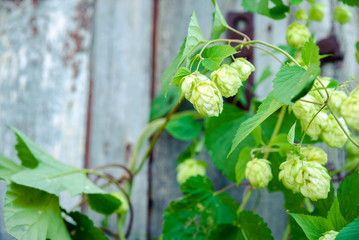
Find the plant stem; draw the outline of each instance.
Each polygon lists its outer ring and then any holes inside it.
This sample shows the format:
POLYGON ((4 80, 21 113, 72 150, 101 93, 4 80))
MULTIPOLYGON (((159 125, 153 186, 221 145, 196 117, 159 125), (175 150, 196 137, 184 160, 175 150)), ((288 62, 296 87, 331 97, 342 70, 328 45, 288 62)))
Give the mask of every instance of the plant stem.
POLYGON ((240 207, 239 212, 243 210, 248 202, 248 201, 250 198, 253 191, 254 190, 250 187, 252 186, 248 186, 249 188, 250 189, 246 192, 244 197, 243 198, 242 203, 240 207))
POLYGON ((288 224, 283 235, 282 240, 287 240, 291 231, 290 224, 288 224))
POLYGON ((265 49, 255 45, 248 45, 251 47, 256 48, 260 50, 265 52, 273 57, 280 63, 283 65, 285 65, 284 62, 281 61, 276 55, 269 51, 265 49))
POLYGON ((167 124, 170 120, 172 116, 176 111, 182 103, 184 99, 184 97, 182 97, 178 103, 174 106, 168 114, 164 123, 157 132, 155 136, 152 139, 149 148, 144 156, 141 161, 139 167, 135 170, 133 171, 133 175, 136 175, 141 169, 147 159, 150 155, 157 141, 161 135, 165 128, 167 124))
MULTIPOLYGON (((278 134, 282 125, 287 108, 287 106, 283 106, 279 114, 278 119, 277 121, 271 137, 269 141, 268 146, 271 146, 272 143, 275 138, 278 134)), ((271 151, 268 149, 265 153, 263 157, 265 159, 267 159, 271 151)))
POLYGON ((303 142, 307 132, 310 126, 318 114, 324 109, 326 105, 324 104, 312 118, 310 122, 309 121, 308 125, 305 130, 301 139, 301 140, 299 144, 299 146, 301 146, 303 142))
POLYGON ((232 31, 240 35, 249 41, 251 41, 251 39, 245 34, 231 27, 232 26, 227 25, 227 28, 232 31))
POLYGON ((307 198, 305 198, 304 201, 306 208, 310 214, 311 213, 314 211, 314 210, 312 205, 309 199, 307 198))

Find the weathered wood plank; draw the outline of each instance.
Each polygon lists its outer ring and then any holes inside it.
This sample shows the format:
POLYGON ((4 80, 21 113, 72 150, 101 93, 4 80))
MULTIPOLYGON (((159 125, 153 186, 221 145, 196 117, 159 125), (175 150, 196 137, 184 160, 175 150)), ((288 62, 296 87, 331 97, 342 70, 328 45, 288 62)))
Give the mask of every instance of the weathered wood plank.
MULTIPOLYGON (((73 165, 82 166, 84 149, 85 123, 87 99, 87 81, 89 77, 89 50, 91 35, 92 0, 77 0, 64 2, 60 0, 46 1, 1 1, 0 2, 0 133, 0 152, 14 159, 16 155, 14 148, 15 138, 11 131, 6 128, 7 125, 14 126, 24 132, 45 150, 60 160, 73 165)), ((3 223, 1 223, 0 238, 5 239, 3 223)), ((1 190, 1 201, 5 198, 1 190)), ((64 201, 67 205, 71 203, 64 201)))
MULTIPOLYGON (((137 0, 133 1, 123 0, 102 0, 96 2, 96 7, 94 27, 93 60, 92 68, 93 96, 90 156, 90 168, 109 163, 126 163, 129 154, 142 130, 148 121, 150 101, 150 66, 152 18, 152 2, 147 0, 137 0)), ((131 236, 145 239, 147 208, 147 171, 145 166, 140 174, 136 176, 133 189, 132 202, 135 211, 133 230, 131 236)), ((117 169, 110 172, 118 177, 122 172, 117 169)), ((113 221, 110 227, 114 230, 115 226, 113 221)))

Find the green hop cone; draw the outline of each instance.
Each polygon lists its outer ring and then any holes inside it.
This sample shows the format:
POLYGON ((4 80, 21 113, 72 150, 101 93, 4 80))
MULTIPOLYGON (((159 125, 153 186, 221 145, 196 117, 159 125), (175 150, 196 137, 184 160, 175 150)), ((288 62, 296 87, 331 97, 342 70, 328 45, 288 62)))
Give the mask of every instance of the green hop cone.
POLYGON ((238 71, 232 67, 227 64, 223 64, 219 69, 211 73, 211 78, 216 85, 223 96, 228 98, 237 94, 238 90, 242 85, 242 84, 238 71))
POLYGON ((344 24, 350 22, 353 16, 352 12, 351 11, 348 7, 342 5, 340 6, 336 6, 335 10, 334 11, 334 19, 341 24, 344 24))
POLYGON ((307 129, 307 133, 313 140, 317 140, 321 134, 324 128, 326 128, 327 124, 328 115, 326 113, 322 112, 319 112, 310 124, 312 117, 304 119, 304 118, 300 120, 300 121, 302 128, 303 129, 307 129))
POLYGON ((340 233, 333 230, 331 230, 326 232, 325 232, 322 237, 321 237, 317 240, 335 240, 336 236, 340 233))
POLYGON ((329 102, 328 103, 331 108, 336 115, 341 115, 341 108, 344 102, 348 97, 346 93, 343 91, 327 89, 330 94, 329 102))
POLYGON ((313 147, 311 146, 309 147, 303 147, 301 150, 302 154, 305 156, 308 161, 314 161, 319 163, 323 165, 328 161, 328 157, 326 152, 322 149, 317 147, 313 147))
POLYGON ((246 166, 245 172, 245 176, 249 181, 254 188, 265 188, 271 180, 272 178, 272 174, 271 170, 270 163, 268 160, 264 159, 259 159, 255 158, 255 159, 248 162, 246 166))
MULTIPOLYGON (((321 130, 323 131, 322 132, 321 137, 325 143, 329 146, 333 148, 339 148, 343 147, 347 140, 347 137, 338 124, 332 114, 329 114, 327 121, 327 126, 321 130)), ((345 123, 343 118, 338 118, 339 121, 348 133, 348 130, 345 123)))
POLYGON ((121 201, 121 205, 120 206, 115 212, 120 214, 125 213, 129 210, 129 204, 127 199, 123 192, 112 192, 111 195, 115 197, 121 201))
POLYGON ((190 102, 194 105, 194 107, 201 115, 209 117, 216 116, 217 116, 222 112, 223 108, 223 99, 221 94, 215 83, 209 80, 205 80, 197 83, 196 84, 193 89, 191 98, 190 102))
POLYGON ((326 199, 330 190, 330 183, 331 179, 326 168, 317 162, 303 161, 304 163, 299 172, 297 176, 297 182, 302 182, 302 185, 300 187, 300 191, 302 195, 309 198, 314 201, 321 199, 326 199))
POLYGON ((308 18, 308 17, 304 9, 302 9, 298 10, 295 14, 295 17, 299 20, 307 20, 308 18))
POLYGON ((180 163, 177 167, 177 180, 179 184, 182 184, 186 182, 186 180, 193 176, 198 176, 196 175, 205 176, 206 174, 206 170, 207 164, 206 162, 194 159, 186 159, 184 162, 180 163))
MULTIPOLYGON (((347 151, 349 157, 359 157, 359 148, 352 143, 351 141, 347 141, 346 147, 346 151, 347 151)), ((359 136, 355 136, 353 137, 352 137, 356 143, 359 143, 359 136)))
POLYGON ((294 193, 299 192, 300 188, 300 182, 297 182, 297 176, 302 166, 303 161, 298 158, 300 157, 291 153, 288 153, 287 158, 287 160, 280 165, 279 169, 281 170, 279 174, 279 180, 282 181, 284 186, 289 189, 293 191, 294 193))
POLYGON ((343 103, 341 107, 341 113, 349 127, 357 131, 359 131, 359 87, 357 87, 343 103))
POLYGON ((232 64, 231 62, 231 67, 237 70, 241 81, 243 82, 246 81, 252 72, 255 71, 255 68, 250 62, 243 58, 236 58, 232 64))
POLYGON ((286 33, 286 39, 289 46, 293 48, 298 49, 302 48, 304 45, 309 39, 311 35, 311 34, 308 28, 304 25, 297 22, 295 22, 290 25, 289 26, 286 33))
POLYGON ((183 94, 187 100, 191 101, 192 94, 194 86, 199 82, 209 80, 206 76, 198 72, 195 72, 181 79, 181 89, 183 94))
POLYGON ((304 101, 296 101, 294 105, 293 106, 293 111, 295 115, 298 119, 306 118, 310 118, 315 114, 318 109, 318 108, 315 104, 309 103, 312 102, 316 102, 316 99, 312 96, 308 94, 302 98, 300 99, 304 101))
POLYGON ((313 3, 309 8, 308 13, 309 15, 309 19, 321 22, 325 14, 326 8, 326 4, 324 3, 313 3))

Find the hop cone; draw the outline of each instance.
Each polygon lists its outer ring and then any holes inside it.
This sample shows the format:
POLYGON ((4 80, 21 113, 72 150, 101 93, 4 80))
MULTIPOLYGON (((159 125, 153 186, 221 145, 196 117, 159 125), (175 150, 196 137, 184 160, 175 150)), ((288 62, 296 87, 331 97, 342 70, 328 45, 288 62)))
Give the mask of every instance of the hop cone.
POLYGON ((211 78, 213 81, 217 86, 223 96, 228 98, 237 94, 239 87, 243 85, 242 84, 238 71, 232 67, 226 64, 223 64, 219 69, 211 73, 211 78))
POLYGON ((250 182, 253 187, 258 188, 265 188, 268 184, 272 178, 272 174, 271 170, 270 163, 268 160, 264 159, 259 159, 255 158, 255 159, 248 162, 246 166, 245 172, 245 176, 250 182))
POLYGON ((286 36, 287 42, 290 47, 298 49, 302 48, 304 46, 305 42, 307 42, 311 35, 307 27, 304 25, 297 22, 295 22, 288 26, 286 36))
POLYGON ((177 168, 177 180, 179 184, 182 184, 186 182, 186 180, 193 176, 195 176, 199 175, 204 176, 206 175, 206 171, 207 163, 204 162, 199 160, 193 159, 188 159, 178 165, 177 168))
POLYGON ((221 94, 215 83, 209 80, 205 80, 207 81, 203 81, 199 82, 194 86, 190 102, 191 101, 195 108, 200 114, 208 117, 217 116, 222 112, 223 108, 223 99, 221 94))

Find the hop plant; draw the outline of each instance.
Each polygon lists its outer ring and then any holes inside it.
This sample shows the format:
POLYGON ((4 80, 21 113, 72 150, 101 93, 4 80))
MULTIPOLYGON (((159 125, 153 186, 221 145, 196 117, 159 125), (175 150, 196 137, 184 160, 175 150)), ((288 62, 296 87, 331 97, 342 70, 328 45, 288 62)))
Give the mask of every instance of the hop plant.
POLYGON ((293 48, 299 49, 303 47, 306 41, 307 42, 308 41, 311 35, 309 29, 304 25, 297 22, 295 22, 290 25, 289 26, 287 30, 286 37, 288 45, 293 48))
POLYGON ((271 170, 270 163, 268 160, 264 159, 259 159, 255 158, 247 163, 245 171, 245 176, 249 181, 253 187, 258 188, 265 188, 271 180, 272 178, 272 174, 271 170))
POLYGON ((328 157, 326 152, 322 149, 317 147, 312 147, 305 147, 301 148, 301 151, 308 161, 314 161, 319 163, 323 165, 328 161, 328 157))
POLYGON ((129 209, 129 204, 127 199, 123 192, 112 192, 111 195, 115 197, 121 201, 121 205, 120 206, 115 212, 121 214, 126 213, 129 209))
POLYGON ((323 131, 327 126, 327 122, 328 116, 327 114, 323 112, 319 112, 312 121, 313 122, 310 122, 312 118, 314 115, 310 118, 304 118, 300 119, 300 122, 303 129, 308 131, 306 132, 313 140, 317 140, 322 133, 323 131))
POLYGON ((195 72, 185 77, 181 80, 181 89, 183 94, 187 100, 191 101, 192 94, 194 86, 199 82, 205 81, 209 79, 204 75, 198 72, 195 72))
POLYGON ((219 69, 211 73, 211 78, 216 85, 223 96, 228 98, 237 94, 238 90, 242 85, 241 78, 240 80, 239 72, 235 69, 227 64, 223 64, 219 69))
MULTIPOLYGON (((323 130, 321 136, 324 142, 329 146, 333 148, 339 148, 343 147, 347 140, 347 137, 336 121, 333 115, 331 113, 328 117, 327 121, 327 125, 323 130)), ((345 129, 347 132, 347 128, 343 118, 338 118, 339 121, 345 129)))
POLYGON ((349 8, 345 6, 341 5, 342 6, 336 6, 335 10, 334 11, 334 19, 341 24, 344 24, 350 22, 353 16, 353 15, 349 8))
POLYGON ((332 230, 325 232, 323 236, 318 239, 319 240, 334 240, 339 233, 340 232, 333 231, 335 230, 332 230))
POLYGON ((223 99, 221 94, 215 83, 209 80, 199 82, 194 86, 192 94, 191 101, 195 108, 200 114, 208 117, 217 116, 222 112, 223 108, 223 99))
POLYGON ((313 3, 309 8, 308 12, 309 14, 309 19, 321 22, 325 14, 326 9, 326 5, 323 3, 313 3))
POLYGON ((308 18, 308 17, 304 9, 302 9, 298 10, 295 14, 295 17, 299 20, 307 20, 308 18))
POLYGON ((232 64, 231 62, 231 67, 237 70, 241 81, 243 82, 246 81, 252 72, 255 71, 255 68, 250 62, 243 58, 236 58, 232 64))
POLYGON ((328 104, 329 104, 334 113, 334 114, 339 115, 341 114, 341 107, 346 99, 348 98, 347 94, 343 91, 335 90, 330 91, 329 89, 329 92, 331 92, 328 104))
POLYGON ((206 170, 207 164, 206 162, 194 159, 188 159, 181 163, 177 166, 177 180, 179 184, 182 184, 186 182, 186 180, 193 176, 202 175, 200 176, 205 176, 206 174, 206 170))
POLYGON ((279 180, 283 182, 286 187, 294 192, 301 192, 302 195, 309 198, 314 201, 327 198, 328 193, 330 190, 330 177, 325 167, 319 163, 314 161, 300 160, 299 157, 293 154, 289 154, 286 161, 281 164, 280 167, 279 180))
POLYGON ((357 87, 343 103, 342 107, 341 108, 341 113, 345 120, 348 125, 349 126, 355 130, 359 131, 359 87, 357 87))

